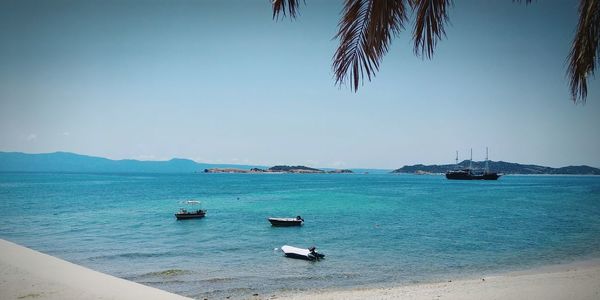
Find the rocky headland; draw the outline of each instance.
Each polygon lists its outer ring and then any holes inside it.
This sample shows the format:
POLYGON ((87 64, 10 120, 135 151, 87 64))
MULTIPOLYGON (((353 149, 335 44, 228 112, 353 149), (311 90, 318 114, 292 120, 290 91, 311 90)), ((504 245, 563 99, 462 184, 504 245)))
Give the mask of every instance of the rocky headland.
POLYGON ((302 166, 297 166, 277 165, 279 166, 274 166, 267 169, 253 168, 248 170, 244 169, 228 168, 212 168, 203 170, 206 173, 288 173, 311 174, 331 174, 354 173, 350 170, 346 169, 328 170, 324 170, 302 166))

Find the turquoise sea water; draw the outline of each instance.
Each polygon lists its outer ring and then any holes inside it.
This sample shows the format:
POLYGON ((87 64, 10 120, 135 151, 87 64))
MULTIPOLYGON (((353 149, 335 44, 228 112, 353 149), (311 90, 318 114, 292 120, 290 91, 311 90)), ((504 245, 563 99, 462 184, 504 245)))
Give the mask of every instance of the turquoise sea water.
POLYGON ((308 175, 284 174, 50 174, 0 173, 0 237, 99 271, 177 293, 200 298, 248 297, 255 293, 266 296, 287 291, 362 285, 381 285, 441 280, 477 274, 485 274, 577 260, 600 257, 600 177, 584 176, 506 176, 495 182, 448 181, 443 176, 332 174, 308 175), (284 258, 278 249, 284 244, 307 247, 315 244, 328 257, 319 263, 284 258), (174 214, 186 199, 197 199, 208 212, 205 219, 175 221, 174 214), (272 228, 266 219, 270 216, 291 217, 301 215, 306 221, 304 226, 296 228, 272 228))

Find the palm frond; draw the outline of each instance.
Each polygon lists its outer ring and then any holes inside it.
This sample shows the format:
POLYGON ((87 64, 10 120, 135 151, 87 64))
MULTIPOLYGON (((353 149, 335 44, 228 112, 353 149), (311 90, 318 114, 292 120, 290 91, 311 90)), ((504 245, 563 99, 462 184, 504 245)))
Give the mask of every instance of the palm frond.
POLYGON ((336 84, 341 84, 345 82, 347 77, 351 77, 351 87, 355 92, 358 88, 360 80, 364 80, 365 74, 369 81, 379 69, 379 63, 388 50, 392 39, 396 35, 403 29, 403 25, 406 20, 406 12, 403 0, 346 0, 343 10, 338 32, 335 38, 340 38, 340 44, 334 56, 333 68, 336 79, 336 84))
POLYGON ((300 0, 272 0, 273 15, 273 19, 279 19, 280 16, 285 17, 287 12, 292 19, 298 15, 298 11, 300 3, 300 0))
POLYGON ((593 75, 600 53, 599 43, 600 39, 600 1, 594 0, 581 0, 579 10, 580 16, 577 30, 569 56, 569 65, 567 73, 570 78, 570 90, 574 102, 582 101, 584 104, 587 96, 587 79, 589 75, 593 75))
POLYGON ((446 35, 444 26, 448 21, 448 8, 453 4, 451 0, 411 0, 410 2, 413 9, 416 10, 416 18, 413 32, 414 44, 414 51, 416 56, 420 55, 423 57, 431 58, 437 43, 440 40, 446 35))

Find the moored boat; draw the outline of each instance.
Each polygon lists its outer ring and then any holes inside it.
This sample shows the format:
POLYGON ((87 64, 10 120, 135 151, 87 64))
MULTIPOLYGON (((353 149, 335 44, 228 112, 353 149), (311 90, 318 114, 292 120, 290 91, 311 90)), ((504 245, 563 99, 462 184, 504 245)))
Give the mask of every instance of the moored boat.
MULTIPOLYGON (((472 167, 472 149, 471 152, 471 157, 469 163, 469 168, 457 170, 448 171, 445 175, 447 179, 454 180, 496 180, 502 175, 495 172, 490 172, 488 162, 488 150, 486 146, 486 151, 485 170, 482 172, 475 172, 472 167)), ((458 153, 457 151, 456 162, 457 167, 458 165, 458 153)))
POLYGON ((477 173, 474 172, 470 169, 464 169, 462 170, 450 171, 445 174, 447 179, 456 180, 497 180, 501 175, 497 173, 493 172, 489 172, 477 173))
POLYGON ((305 220, 300 217, 302 216, 298 216, 295 218, 279 218, 269 217, 268 219, 272 226, 284 227, 293 226, 301 226, 305 220))
POLYGON ((177 213, 175 215, 178 221, 179 220, 188 219, 201 218, 205 217, 206 213, 206 210, 199 209, 194 211, 187 211, 186 209, 182 209, 177 213))
POLYGON ((280 248, 284 252, 285 256, 291 258, 308 260, 312 261, 321 259, 325 257, 325 255, 317 252, 314 246, 307 249, 285 245, 280 248))

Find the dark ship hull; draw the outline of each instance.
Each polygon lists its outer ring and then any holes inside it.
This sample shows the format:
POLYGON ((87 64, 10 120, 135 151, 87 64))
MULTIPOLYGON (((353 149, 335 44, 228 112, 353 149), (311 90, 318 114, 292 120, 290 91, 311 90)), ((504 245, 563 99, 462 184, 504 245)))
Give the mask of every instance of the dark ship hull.
POLYGON ((183 210, 178 213, 175 214, 177 220, 193 219, 206 217, 205 216, 207 211, 203 210, 198 210, 194 212, 189 212, 185 210, 183 210))
POLYGON ((297 226, 301 226, 303 222, 303 220, 299 220, 290 218, 268 218, 269 222, 273 225, 271 226, 282 227, 297 226))
POLYGON ((491 173, 486 173, 476 174, 469 171, 463 171, 451 171, 446 173, 446 178, 452 180, 497 180, 500 176, 502 176, 497 173, 489 172, 491 173))

